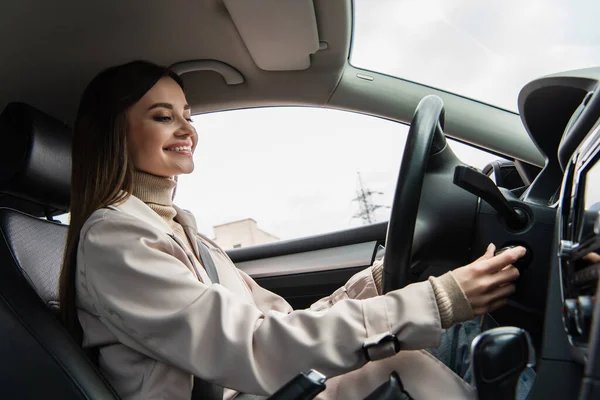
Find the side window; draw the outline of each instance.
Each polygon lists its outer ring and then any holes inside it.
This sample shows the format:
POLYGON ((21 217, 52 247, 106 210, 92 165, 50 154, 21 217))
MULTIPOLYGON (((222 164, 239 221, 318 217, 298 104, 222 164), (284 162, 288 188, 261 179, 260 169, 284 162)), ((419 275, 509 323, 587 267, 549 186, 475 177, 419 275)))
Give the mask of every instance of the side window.
MULTIPOLYGON (((197 219, 199 230, 227 249, 238 248, 336 231, 371 223, 387 221, 401 159, 408 131, 408 126, 379 118, 337 110, 312 108, 281 107, 229 111, 196 116, 193 120, 200 139, 194 156, 195 170, 191 175, 180 176, 176 197, 176 204, 193 212, 197 219)), ((454 141, 451 146, 463 161, 480 168, 498 157, 454 141)))
POLYGON ((481 170, 490 163, 497 160, 504 160, 504 158, 469 145, 450 139, 448 141, 449 145, 460 160, 465 163, 481 170))
POLYGON ((70 213, 64 213, 66 214, 61 214, 57 216, 54 216, 54 219, 59 222, 63 224, 69 225, 70 221, 70 213))

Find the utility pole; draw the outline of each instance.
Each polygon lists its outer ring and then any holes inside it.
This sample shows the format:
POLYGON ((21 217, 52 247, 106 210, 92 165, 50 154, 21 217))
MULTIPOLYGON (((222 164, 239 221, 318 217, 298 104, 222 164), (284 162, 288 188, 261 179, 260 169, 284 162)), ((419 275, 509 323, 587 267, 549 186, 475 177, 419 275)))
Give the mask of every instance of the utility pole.
POLYGON ((363 221, 363 225, 367 225, 376 222, 376 218, 374 213, 377 209, 382 208, 390 208, 386 206, 374 204, 371 198, 372 195, 382 195, 382 192, 374 191, 365 188, 363 184, 360 172, 357 172, 358 178, 358 182, 357 197, 352 200, 359 202, 359 212, 352 217, 355 218, 361 218, 363 221))

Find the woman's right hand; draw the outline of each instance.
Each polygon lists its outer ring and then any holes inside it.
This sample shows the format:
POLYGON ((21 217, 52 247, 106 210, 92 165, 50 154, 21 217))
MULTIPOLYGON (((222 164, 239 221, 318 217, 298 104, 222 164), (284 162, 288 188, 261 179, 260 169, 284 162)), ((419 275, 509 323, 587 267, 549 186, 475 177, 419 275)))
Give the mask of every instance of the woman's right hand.
POLYGON ((495 256, 495 246, 490 243, 484 255, 472 263, 454 270, 452 274, 464 293, 472 308, 475 315, 481 315, 492 311, 504 305, 509 297, 515 290, 514 282, 519 276, 519 271, 512 264, 525 255, 526 249, 520 246, 505 251, 495 256))

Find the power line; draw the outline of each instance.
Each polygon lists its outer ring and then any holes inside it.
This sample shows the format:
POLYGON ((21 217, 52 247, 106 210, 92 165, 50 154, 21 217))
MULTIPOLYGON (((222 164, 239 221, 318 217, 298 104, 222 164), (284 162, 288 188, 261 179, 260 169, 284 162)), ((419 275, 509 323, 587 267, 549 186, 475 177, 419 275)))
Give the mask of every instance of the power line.
POLYGON ((383 192, 373 191, 369 189, 364 187, 360 173, 361 172, 357 172, 358 179, 358 183, 357 196, 351 201, 357 201, 359 205, 359 212, 354 215, 353 218, 358 218, 362 219, 364 225, 371 224, 377 221, 374 213, 377 209, 384 208, 390 208, 387 206, 379 205, 373 203, 371 196, 374 195, 383 195, 383 192))

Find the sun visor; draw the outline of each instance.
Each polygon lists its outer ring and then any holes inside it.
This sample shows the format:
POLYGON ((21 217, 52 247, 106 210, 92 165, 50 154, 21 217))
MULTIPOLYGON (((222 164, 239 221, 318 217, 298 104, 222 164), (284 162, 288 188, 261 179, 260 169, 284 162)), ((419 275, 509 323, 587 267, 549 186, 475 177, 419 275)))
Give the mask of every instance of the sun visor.
POLYGON ((313 0, 223 0, 226 7, 239 33, 256 65, 263 70, 272 71, 281 71, 304 70, 310 67, 310 55, 316 53, 319 49, 319 40, 313 0))

